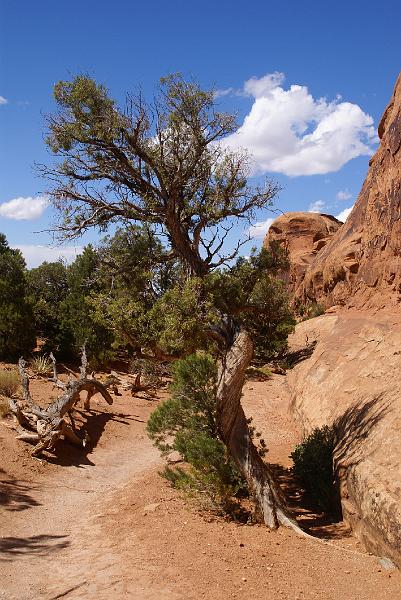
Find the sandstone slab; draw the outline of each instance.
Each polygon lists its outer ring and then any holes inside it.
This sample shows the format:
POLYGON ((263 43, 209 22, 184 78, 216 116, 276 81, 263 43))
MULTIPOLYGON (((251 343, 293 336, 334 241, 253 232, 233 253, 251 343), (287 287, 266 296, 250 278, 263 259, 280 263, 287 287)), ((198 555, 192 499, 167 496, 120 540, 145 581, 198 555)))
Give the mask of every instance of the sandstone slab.
POLYGON ((401 313, 383 313, 372 315, 351 311, 344 311, 337 314, 329 314, 299 323, 290 340, 290 351, 297 351, 308 346, 313 350, 311 356, 288 371, 287 381, 291 391, 293 412, 307 435, 313 428, 334 423, 340 439, 335 454, 335 464, 340 483, 344 517, 367 547, 377 555, 388 557, 401 568, 401 377, 401 313))

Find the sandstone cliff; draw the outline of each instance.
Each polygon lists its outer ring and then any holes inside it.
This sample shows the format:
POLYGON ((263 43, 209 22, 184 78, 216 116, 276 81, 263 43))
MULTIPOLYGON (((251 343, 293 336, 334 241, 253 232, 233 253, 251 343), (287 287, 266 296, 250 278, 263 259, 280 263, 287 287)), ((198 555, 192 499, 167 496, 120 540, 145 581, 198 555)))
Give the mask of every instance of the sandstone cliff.
POLYGON ((293 283, 295 301, 305 303, 316 301, 328 308, 336 306, 334 313, 299 323, 289 343, 292 351, 316 343, 312 355, 288 372, 287 380, 291 390, 293 412, 306 433, 323 424, 335 425, 339 438, 335 456, 335 465, 341 486, 343 514, 372 552, 389 557, 401 568, 401 381, 399 377, 401 364, 401 73, 391 100, 383 115, 379 127, 380 147, 370 162, 368 173, 354 208, 345 224, 338 228, 320 249, 313 246, 314 225, 307 223, 311 230, 304 234, 304 242, 297 237, 302 234, 300 227, 291 223, 291 213, 273 223, 271 237, 282 235, 281 243, 288 246, 291 265, 289 283, 293 283), (282 229, 280 234, 275 232, 276 223, 282 229))
POLYGON ((390 557, 401 569, 401 382, 399 375, 401 368, 401 314, 382 313, 369 316, 355 310, 334 315, 325 315, 299 323, 290 341, 290 350, 295 351, 316 344, 311 357, 287 372, 287 382, 291 391, 293 412, 307 435, 314 428, 334 424, 339 438, 335 453, 335 467, 340 481, 343 515, 368 549, 380 556, 390 557))
POLYGON ((322 251, 315 257, 306 273, 303 285, 298 294, 303 301, 308 300, 319 301, 327 307, 334 305, 345 305, 360 308, 386 308, 398 306, 401 298, 401 86, 401 73, 395 87, 393 96, 383 115, 378 128, 380 147, 371 160, 368 173, 354 208, 343 227, 341 227, 322 251))

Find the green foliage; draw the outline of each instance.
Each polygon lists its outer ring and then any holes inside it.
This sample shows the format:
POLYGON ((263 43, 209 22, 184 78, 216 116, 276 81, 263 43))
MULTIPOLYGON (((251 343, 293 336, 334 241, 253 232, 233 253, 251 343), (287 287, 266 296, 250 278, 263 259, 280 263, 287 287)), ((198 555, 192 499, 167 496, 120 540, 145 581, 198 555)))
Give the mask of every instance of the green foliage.
POLYGON ((298 306, 297 311, 302 317, 302 321, 320 316, 325 313, 325 307, 321 304, 316 302, 312 302, 312 303, 306 306, 302 304, 298 306))
POLYGON ((90 299, 92 293, 96 293, 101 288, 96 275, 99 263, 98 254, 89 244, 68 268, 67 273, 68 293, 59 306, 60 316, 60 332, 61 338, 59 350, 59 354, 73 357, 78 355, 82 346, 86 342, 89 355, 92 363, 101 363, 107 360, 112 354, 110 350, 113 340, 112 332, 103 324, 98 324, 93 317, 90 299))
POLYGON ((23 354, 29 353, 36 344, 32 308, 27 296, 27 288, 25 262, 20 251, 12 249, 8 246, 5 236, 0 233, 0 359, 7 359, 14 360, 23 354))
POLYGON ((171 387, 172 396, 158 407, 149 418, 147 429, 149 435, 159 449, 166 455, 176 450, 187 464, 187 468, 167 468, 164 474, 175 486, 196 497, 203 507, 211 508, 220 512, 232 514, 237 498, 246 492, 245 484, 232 460, 228 456, 225 444, 219 439, 216 416, 216 388, 217 368, 214 360, 206 354, 197 354, 175 362, 173 369, 173 383, 171 387))
POLYGON ((327 426, 320 428, 315 428, 309 436, 305 438, 303 442, 296 446, 295 450, 290 455, 294 463, 293 470, 294 475, 299 479, 305 490, 316 503, 319 508, 326 512, 331 512, 335 508, 335 497, 333 465, 333 454, 335 443, 335 434, 334 429, 327 426))
POLYGON ((32 269, 27 272, 28 289, 30 298, 32 303, 37 335, 44 340, 44 344, 43 349, 50 352, 64 346, 63 333, 61 327, 62 313, 61 308, 61 304, 65 299, 68 293, 67 268, 61 261, 49 263, 45 262, 38 267, 32 269))
POLYGON ((289 306, 288 297, 284 284, 275 277, 276 271, 286 263, 286 257, 278 248, 268 249, 262 249, 258 255, 254 250, 248 259, 240 257, 232 268, 210 274, 207 281, 216 306, 222 314, 230 314, 251 333, 254 341, 256 358, 264 361, 272 359, 285 349, 288 336, 294 329, 295 321, 293 314, 289 306))
POLYGON ((20 384, 20 380, 18 371, 14 370, 0 370, 0 395, 8 397, 12 397, 17 391, 20 384))

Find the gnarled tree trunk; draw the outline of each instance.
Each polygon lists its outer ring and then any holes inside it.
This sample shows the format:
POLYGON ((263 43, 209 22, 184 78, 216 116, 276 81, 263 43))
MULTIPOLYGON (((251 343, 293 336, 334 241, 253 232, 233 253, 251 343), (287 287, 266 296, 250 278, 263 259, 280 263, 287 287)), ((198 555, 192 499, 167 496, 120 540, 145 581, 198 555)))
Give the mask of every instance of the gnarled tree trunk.
POLYGON ((244 382, 246 369, 249 365, 253 355, 253 344, 250 335, 243 329, 234 329, 231 324, 232 331, 225 335, 227 347, 219 368, 217 396, 219 433, 241 473, 246 479, 255 499, 260 520, 271 528, 276 528, 281 524, 299 530, 297 523, 289 514, 282 494, 278 486, 274 481, 269 467, 261 458, 252 440, 246 418, 240 401, 244 382))

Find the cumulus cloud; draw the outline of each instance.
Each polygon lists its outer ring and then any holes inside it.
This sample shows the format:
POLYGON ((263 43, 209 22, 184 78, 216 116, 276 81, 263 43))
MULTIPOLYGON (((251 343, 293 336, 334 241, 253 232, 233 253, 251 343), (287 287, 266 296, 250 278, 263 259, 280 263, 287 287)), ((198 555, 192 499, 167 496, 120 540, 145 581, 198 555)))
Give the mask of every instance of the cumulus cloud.
POLYGON ((347 208, 340 212, 336 217, 339 221, 345 222, 351 212, 353 208, 354 207, 349 207, 351 208, 347 208))
POLYGON ((276 172, 291 176, 323 174, 336 171, 354 157, 373 154, 372 144, 377 141, 372 118, 357 105, 349 102, 343 102, 338 95, 333 101, 328 101, 324 98, 314 99, 306 86, 292 84, 287 90, 283 86, 285 76, 281 73, 273 73, 260 78, 253 77, 244 83, 244 92, 254 98, 253 104, 243 123, 235 133, 225 138, 224 145, 236 149, 242 148, 248 150, 253 159, 252 174, 262 174, 268 172, 276 172))
POLYGON ((14 245, 13 248, 18 248, 22 253, 26 261, 28 268, 33 268, 38 266, 45 261, 50 262, 55 262, 61 258, 71 263, 76 257, 79 254, 83 251, 83 247, 79 246, 59 246, 59 247, 40 245, 14 245))
POLYGON ((309 205, 308 212, 319 213, 321 213, 325 207, 325 202, 322 200, 317 200, 309 205))
POLYGON ((345 190, 341 190, 337 193, 336 198, 339 200, 348 200, 353 197, 352 196, 347 187, 345 190))
POLYGON ((273 218, 269 218, 265 221, 257 222, 249 228, 247 233, 248 233, 250 237, 255 238, 264 238, 268 231, 271 225, 275 219, 273 218))
POLYGON ((3 105, 8 103, 8 100, 4 97, 0 95, 0 105, 3 105))
POLYGON ((0 217, 16 220, 32 220, 41 217, 48 205, 48 199, 44 196, 38 196, 34 197, 19 197, 0 204, 0 217))

